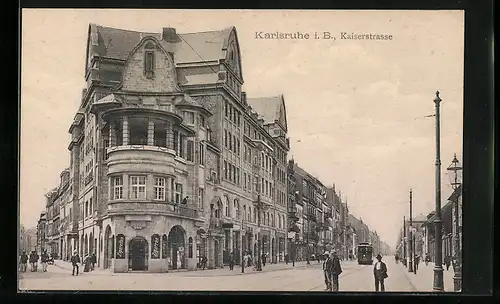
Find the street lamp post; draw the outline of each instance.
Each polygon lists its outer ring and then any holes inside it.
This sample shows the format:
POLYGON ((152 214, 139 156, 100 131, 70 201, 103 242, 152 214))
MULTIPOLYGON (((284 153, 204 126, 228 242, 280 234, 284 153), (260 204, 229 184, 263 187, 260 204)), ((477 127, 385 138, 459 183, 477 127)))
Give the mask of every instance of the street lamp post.
MULTIPOLYGON (((406 256, 406 221, 404 216, 403 221, 403 259, 407 260, 405 259, 407 258, 406 256)), ((406 262, 404 262, 403 265, 406 266, 406 262)))
MULTIPOLYGON (((461 289, 462 276, 461 273, 461 259, 460 238, 459 227, 460 229, 459 220, 459 197, 454 197, 454 203, 455 231, 454 248, 455 253, 454 274, 454 291, 460 291, 461 289)), ((459 175, 462 171, 462 167, 461 167, 455 153, 452 163, 447 170, 454 173, 450 176, 452 188, 456 191, 461 184, 460 180, 459 175)))
POLYGON ((443 271, 442 264, 442 238, 441 201, 441 172, 440 149, 440 103, 442 100, 439 96, 439 91, 437 91, 436 96, 434 100, 435 106, 436 128, 436 145, 435 178, 435 218, 434 222, 435 226, 435 256, 436 258, 434 270, 434 274, 433 291, 441 292, 444 291, 443 271))
POLYGON ((409 228, 410 226, 408 240, 409 251, 408 272, 412 272, 414 271, 413 266, 413 259, 414 259, 412 242, 413 238, 412 237, 413 233, 412 228, 412 189, 410 189, 410 195, 409 199, 410 209, 409 228))

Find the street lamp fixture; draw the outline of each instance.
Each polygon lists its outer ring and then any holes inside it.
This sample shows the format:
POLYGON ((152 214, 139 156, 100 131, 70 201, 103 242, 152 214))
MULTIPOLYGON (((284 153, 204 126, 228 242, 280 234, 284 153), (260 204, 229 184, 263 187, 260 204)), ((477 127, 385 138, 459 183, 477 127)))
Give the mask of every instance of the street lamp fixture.
MULTIPOLYGON (((461 256, 460 239, 460 235, 459 228, 460 230, 459 219, 459 195, 457 196, 453 195, 454 203, 455 230, 454 241, 455 260, 453 265, 454 271, 454 291, 460 291, 461 289, 462 276, 461 271, 461 256)), ((452 187, 455 191, 461 186, 462 176, 462 167, 459 162, 455 153, 451 165, 446 169, 452 174, 449 174, 450 180, 452 187)))

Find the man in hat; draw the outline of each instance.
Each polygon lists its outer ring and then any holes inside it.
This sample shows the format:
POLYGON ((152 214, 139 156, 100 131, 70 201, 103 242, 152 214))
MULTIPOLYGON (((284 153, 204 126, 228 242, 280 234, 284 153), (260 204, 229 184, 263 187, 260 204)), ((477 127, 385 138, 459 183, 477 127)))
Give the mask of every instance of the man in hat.
POLYGON ((325 289, 326 291, 330 290, 330 286, 331 282, 330 283, 330 278, 326 270, 327 261, 329 260, 329 252, 327 251, 325 251, 324 254, 325 259, 323 263, 323 269, 325 281, 326 289, 325 289))
POLYGON ((76 250, 73 252, 73 256, 71 257, 71 261, 73 268, 72 273, 73 277, 75 274, 75 270, 76 268, 76 273, 77 277, 79 273, 79 268, 78 263, 80 263, 80 258, 77 251, 76 250))
POLYGON ((330 254, 330 258, 327 260, 326 265, 326 271, 331 282, 330 284, 332 292, 333 291, 338 291, 339 289, 339 276, 342 272, 342 271, 339 258, 336 251, 334 249, 330 254))
POLYGON ((388 277, 386 264, 382 261, 382 257, 379 253, 376 257, 377 258, 377 262, 375 263, 373 273, 374 273, 375 285, 376 292, 378 292, 379 290, 379 284, 380 286, 380 291, 385 292, 384 280, 388 277))

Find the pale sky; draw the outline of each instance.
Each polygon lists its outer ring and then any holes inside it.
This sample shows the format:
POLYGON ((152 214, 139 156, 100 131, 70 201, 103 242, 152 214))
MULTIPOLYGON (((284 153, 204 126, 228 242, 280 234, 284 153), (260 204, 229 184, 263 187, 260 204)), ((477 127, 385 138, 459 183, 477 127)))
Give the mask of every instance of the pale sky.
POLYGON ((441 149, 443 206, 452 190, 445 170, 456 152, 461 161, 463 128, 463 88, 464 14, 460 11, 251 11, 111 10, 38 10, 23 10, 22 25, 21 147, 20 188, 20 220, 28 228, 34 226, 45 205, 44 193, 58 185, 60 172, 69 165, 69 126, 79 105, 84 84, 84 68, 88 23, 95 23, 104 26, 147 32, 161 32, 162 27, 175 27, 179 33, 215 30, 236 26, 241 50, 244 89, 249 97, 271 96, 284 93, 291 146, 290 156, 304 169, 317 177, 326 185, 334 184, 347 199, 352 213, 378 232, 382 240, 394 248, 404 215, 409 216, 409 189, 413 188, 414 215, 434 211, 435 183, 435 119, 421 117, 435 113, 434 100, 436 90, 441 91, 441 149), (338 40, 255 40, 255 31, 310 33, 328 31, 338 40), (340 40, 340 32, 393 34, 393 41, 340 40))

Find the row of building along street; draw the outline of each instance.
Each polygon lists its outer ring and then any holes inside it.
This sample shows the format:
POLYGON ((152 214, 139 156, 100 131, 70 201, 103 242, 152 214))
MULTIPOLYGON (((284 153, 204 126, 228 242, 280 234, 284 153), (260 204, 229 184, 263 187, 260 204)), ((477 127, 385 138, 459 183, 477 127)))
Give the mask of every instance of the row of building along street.
POLYGON ((371 242, 375 253, 389 254, 389 247, 362 221, 349 212, 348 203, 332 181, 320 181, 289 157, 290 149, 285 95, 262 98, 252 98, 242 91, 243 79, 241 55, 236 29, 232 27, 217 31, 180 34, 173 28, 163 28, 160 33, 145 33, 90 24, 88 31, 87 56, 84 68, 87 86, 83 89, 80 104, 68 129, 71 139, 68 144, 69 166, 60 173, 60 183, 46 195, 46 209, 41 213, 37 229, 37 251, 45 249, 57 260, 68 261, 75 251, 82 256, 96 254, 97 268, 114 272, 144 271, 161 273, 179 269, 196 270, 206 256, 208 269, 220 268, 229 263, 231 255, 239 265, 243 254, 249 254, 258 262, 264 253, 269 264, 282 263, 286 260, 307 261, 334 248, 345 261, 356 257, 356 245, 362 242, 371 242))

